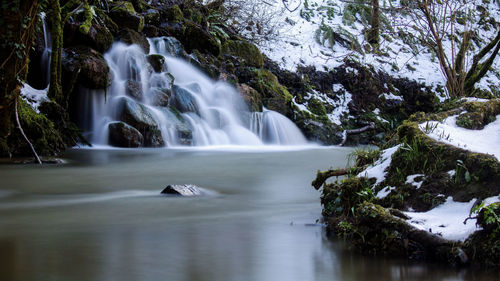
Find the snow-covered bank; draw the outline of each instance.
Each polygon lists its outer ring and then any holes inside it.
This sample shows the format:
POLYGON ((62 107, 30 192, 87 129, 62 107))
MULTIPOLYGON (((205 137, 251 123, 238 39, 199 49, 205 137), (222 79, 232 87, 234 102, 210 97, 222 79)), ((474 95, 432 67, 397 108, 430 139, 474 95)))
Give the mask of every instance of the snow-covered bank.
POLYGON ((494 155, 500 161, 500 115, 495 116, 497 120, 487 125, 481 130, 472 130, 459 127, 456 123, 457 115, 446 118, 443 122, 432 121, 423 123, 419 125, 420 129, 430 137, 438 141, 475 152, 490 154, 494 155))

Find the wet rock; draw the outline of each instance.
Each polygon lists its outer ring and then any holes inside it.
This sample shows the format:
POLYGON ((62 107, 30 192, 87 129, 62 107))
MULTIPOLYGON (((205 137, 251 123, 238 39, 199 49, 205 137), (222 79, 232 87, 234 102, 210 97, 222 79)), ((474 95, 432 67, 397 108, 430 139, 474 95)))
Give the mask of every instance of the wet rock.
POLYGON ((165 58, 161 55, 157 54, 147 55, 147 59, 149 63, 153 68, 154 71, 158 73, 163 71, 164 70, 165 58))
POLYGON ((124 1, 118 1, 111 4, 110 17, 116 22, 120 24, 120 26, 126 27, 135 30, 133 31, 141 32, 144 27, 144 17, 136 12, 132 4, 132 3, 124 1))
POLYGON ((175 85, 174 84, 173 90, 173 94, 171 103, 175 107, 181 112, 198 112, 198 107, 197 105, 195 96, 188 90, 179 86, 175 85))
POLYGON ((125 83, 125 90, 127 95, 139 101, 141 101, 143 98, 143 92, 141 83, 137 81, 133 80, 127 80, 125 83))
POLYGON ((165 49, 165 51, 171 55, 176 57, 187 58, 188 56, 186 52, 185 52, 182 44, 180 41, 173 37, 162 37, 160 40, 164 43, 165 49))
POLYGON ((169 185, 160 193, 163 194, 167 194, 185 196, 199 196, 203 194, 202 190, 197 186, 195 185, 185 184, 183 185, 169 185))
POLYGON ((123 122, 113 122, 109 124, 109 143, 114 146, 120 147, 124 147, 133 148, 141 146, 144 140, 143 136, 138 130, 127 124, 123 122))
POLYGON ((63 80, 66 82, 73 79, 75 74, 77 76, 77 82, 86 88, 95 89, 106 89, 110 82, 110 76, 109 74, 110 70, 102 54, 89 47, 78 47, 64 48, 62 57, 63 75, 63 80))
POLYGON ((143 135, 144 139, 144 146, 149 147, 159 147, 164 145, 164 140, 163 140, 159 126, 152 114, 147 107, 129 98, 124 97, 119 100, 118 106, 120 114, 120 120, 132 126, 136 129, 143 135))
POLYGON ((146 54, 149 53, 150 47, 150 45, 146 37, 141 33, 135 31, 135 30, 126 27, 122 29, 119 32, 118 36, 119 40, 127 44, 136 44, 140 46, 146 54))
POLYGON ((169 101, 172 94, 172 90, 168 88, 152 88, 150 94, 151 104, 156 106, 160 106, 165 107, 169 105, 169 101))

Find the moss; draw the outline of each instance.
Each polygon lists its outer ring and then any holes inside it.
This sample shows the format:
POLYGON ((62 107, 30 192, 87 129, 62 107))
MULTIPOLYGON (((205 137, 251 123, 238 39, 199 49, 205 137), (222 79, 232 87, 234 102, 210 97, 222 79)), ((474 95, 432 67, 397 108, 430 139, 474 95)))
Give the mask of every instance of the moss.
POLYGON ((282 86, 278 81, 277 77, 269 71, 264 69, 252 69, 252 74, 254 77, 249 83, 250 86, 256 90, 262 95, 262 99, 263 105, 267 108, 281 113, 286 115, 290 109, 290 105, 292 101, 293 97, 289 92, 286 87, 282 86))
MULTIPOLYGON (((60 132, 56 130, 54 123, 42 114, 36 113, 24 100, 20 100, 18 107, 19 118, 22 127, 26 135, 33 145, 38 154, 43 155, 53 155, 65 149, 66 146, 60 132)), ((12 154, 20 156, 26 155, 27 156, 32 156, 31 151, 17 129, 11 137, 11 150, 12 154)))
POLYGON ((113 2, 110 12, 110 15, 114 22, 118 22, 121 26, 129 28, 139 32, 143 30, 145 22, 144 17, 140 15, 136 12, 132 3, 124 1, 113 2))
POLYGON ((243 61, 246 66, 253 67, 262 68, 264 63, 263 61, 263 57, 258 48, 253 44, 249 42, 243 41, 239 41, 229 40, 224 43, 223 51, 231 55, 235 56, 239 58, 243 61))
POLYGON ((190 52, 196 49, 202 52, 207 52, 217 57, 221 52, 221 44, 208 32, 200 26, 195 23, 191 21, 186 21, 184 24, 184 29, 181 41, 185 47, 186 51, 190 52))
POLYGON ((165 15, 167 20, 171 22, 178 23, 182 22, 184 20, 184 16, 182 11, 178 5, 174 5, 165 9, 164 12, 165 15))
POLYGON ((465 103, 464 107, 468 112, 462 114, 458 116, 456 123, 458 126, 470 129, 482 129, 488 124, 496 120, 496 115, 500 114, 500 99, 496 99, 486 102, 471 102, 465 103))
POLYGON ((370 189, 371 181, 365 178, 349 177, 342 180, 341 183, 326 184, 323 190, 323 194, 321 198, 321 202, 324 206, 323 213, 324 216, 346 216, 353 215, 354 209, 360 203, 371 200, 373 196, 370 189))
POLYGON ((324 106, 318 99, 314 98, 313 98, 308 101, 308 109, 313 113, 320 116, 326 116, 326 110, 324 106))

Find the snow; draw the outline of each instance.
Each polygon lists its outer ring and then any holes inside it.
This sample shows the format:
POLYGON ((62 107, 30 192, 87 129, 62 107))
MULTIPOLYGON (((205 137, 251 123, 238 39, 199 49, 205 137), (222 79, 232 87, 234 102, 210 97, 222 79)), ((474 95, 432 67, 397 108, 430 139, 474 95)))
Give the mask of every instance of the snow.
POLYGON ((456 125, 457 114, 446 119, 442 123, 435 121, 426 122, 419 125, 420 129, 430 137, 438 141, 459 147, 470 151, 495 155, 494 156, 500 161, 500 115, 495 116, 497 120, 487 125, 481 130, 472 130, 463 128, 456 125), (426 128, 434 128, 431 130, 426 132, 426 128))
POLYGON ((392 159, 392 155, 398 150, 401 145, 398 145, 391 148, 382 151, 380 159, 376 161, 373 165, 369 166, 366 170, 362 172, 357 175, 359 177, 376 178, 376 183, 373 185, 376 186, 385 180, 386 172, 385 170, 390 166, 392 159))
MULTIPOLYGON (((470 219, 464 224, 465 219, 469 217, 470 211, 477 199, 473 199, 468 202, 457 202, 453 201, 452 197, 448 197, 444 203, 427 212, 406 212, 404 213, 410 217, 409 223, 418 229, 423 230, 437 234, 448 240, 464 241, 474 232, 482 228, 476 226, 476 219, 470 219)), ((485 203, 489 204, 500 201, 498 195, 484 200, 485 203)))
POLYGON ((47 90, 49 89, 38 90, 33 88, 28 84, 26 82, 21 90, 21 95, 24 100, 38 113, 40 113, 38 109, 42 102, 49 102, 49 98, 47 96, 47 90))
POLYGON ((411 175, 407 176, 406 182, 404 183, 409 184, 410 184, 416 187, 416 189, 419 189, 421 186, 425 178, 424 179, 425 175, 423 174, 413 174, 415 175, 411 175), (416 177, 417 178, 420 177, 421 177, 421 179, 420 181, 416 181, 416 177))
POLYGON ((473 97, 465 97, 461 99, 461 101, 470 102, 486 102, 490 101, 489 99, 485 99, 473 97))
POLYGON ((300 110, 308 112, 311 114, 313 114, 307 109, 308 101, 314 98, 320 101, 324 104, 330 105, 334 109, 330 112, 327 112, 327 116, 332 123, 339 125, 341 125, 341 121, 342 117, 347 116, 349 113, 348 103, 352 101, 352 94, 346 91, 342 86, 338 84, 334 84, 333 87, 334 91, 336 89, 342 92, 335 97, 339 98, 335 100, 325 94, 318 92, 314 90, 308 93, 304 96, 305 104, 299 104, 293 99, 294 104, 297 105, 300 110))
POLYGON ((388 195, 394 190, 395 190, 395 187, 389 186, 382 188, 376 195, 376 198, 382 199, 386 197, 388 195))
POLYGON ((385 93, 382 95, 384 96, 386 100, 398 100, 403 101, 403 97, 394 95, 395 94, 389 93, 391 94, 385 93))

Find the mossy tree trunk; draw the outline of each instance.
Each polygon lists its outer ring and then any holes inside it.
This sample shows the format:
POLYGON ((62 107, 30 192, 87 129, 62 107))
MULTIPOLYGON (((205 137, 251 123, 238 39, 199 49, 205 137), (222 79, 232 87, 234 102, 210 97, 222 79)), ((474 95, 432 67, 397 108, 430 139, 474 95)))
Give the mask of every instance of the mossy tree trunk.
POLYGON ((0 8, 0 25, 6 29, 0 33, 0 85, 1 89, 0 98, 0 155, 4 155, 9 153, 7 139, 11 133, 14 127, 14 116, 16 100, 19 96, 23 81, 25 80, 28 71, 29 51, 32 46, 39 3, 37 0, 15 0, 13 1, 2 1, 0 8))
POLYGON ((379 43, 380 31, 380 15, 379 4, 379 0, 372 0, 372 6, 371 25, 371 29, 369 30, 368 37, 368 42, 373 45, 378 45, 379 43))
POLYGON ((63 40, 63 35, 64 25, 74 9, 78 9, 79 5, 87 5, 84 7, 88 7, 88 1, 81 1, 71 0, 61 7, 59 0, 49 0, 49 2, 51 13, 51 21, 52 49, 50 67, 50 85, 48 93, 49 98, 50 98, 67 110, 69 97, 63 93, 62 84, 62 62, 63 40))

